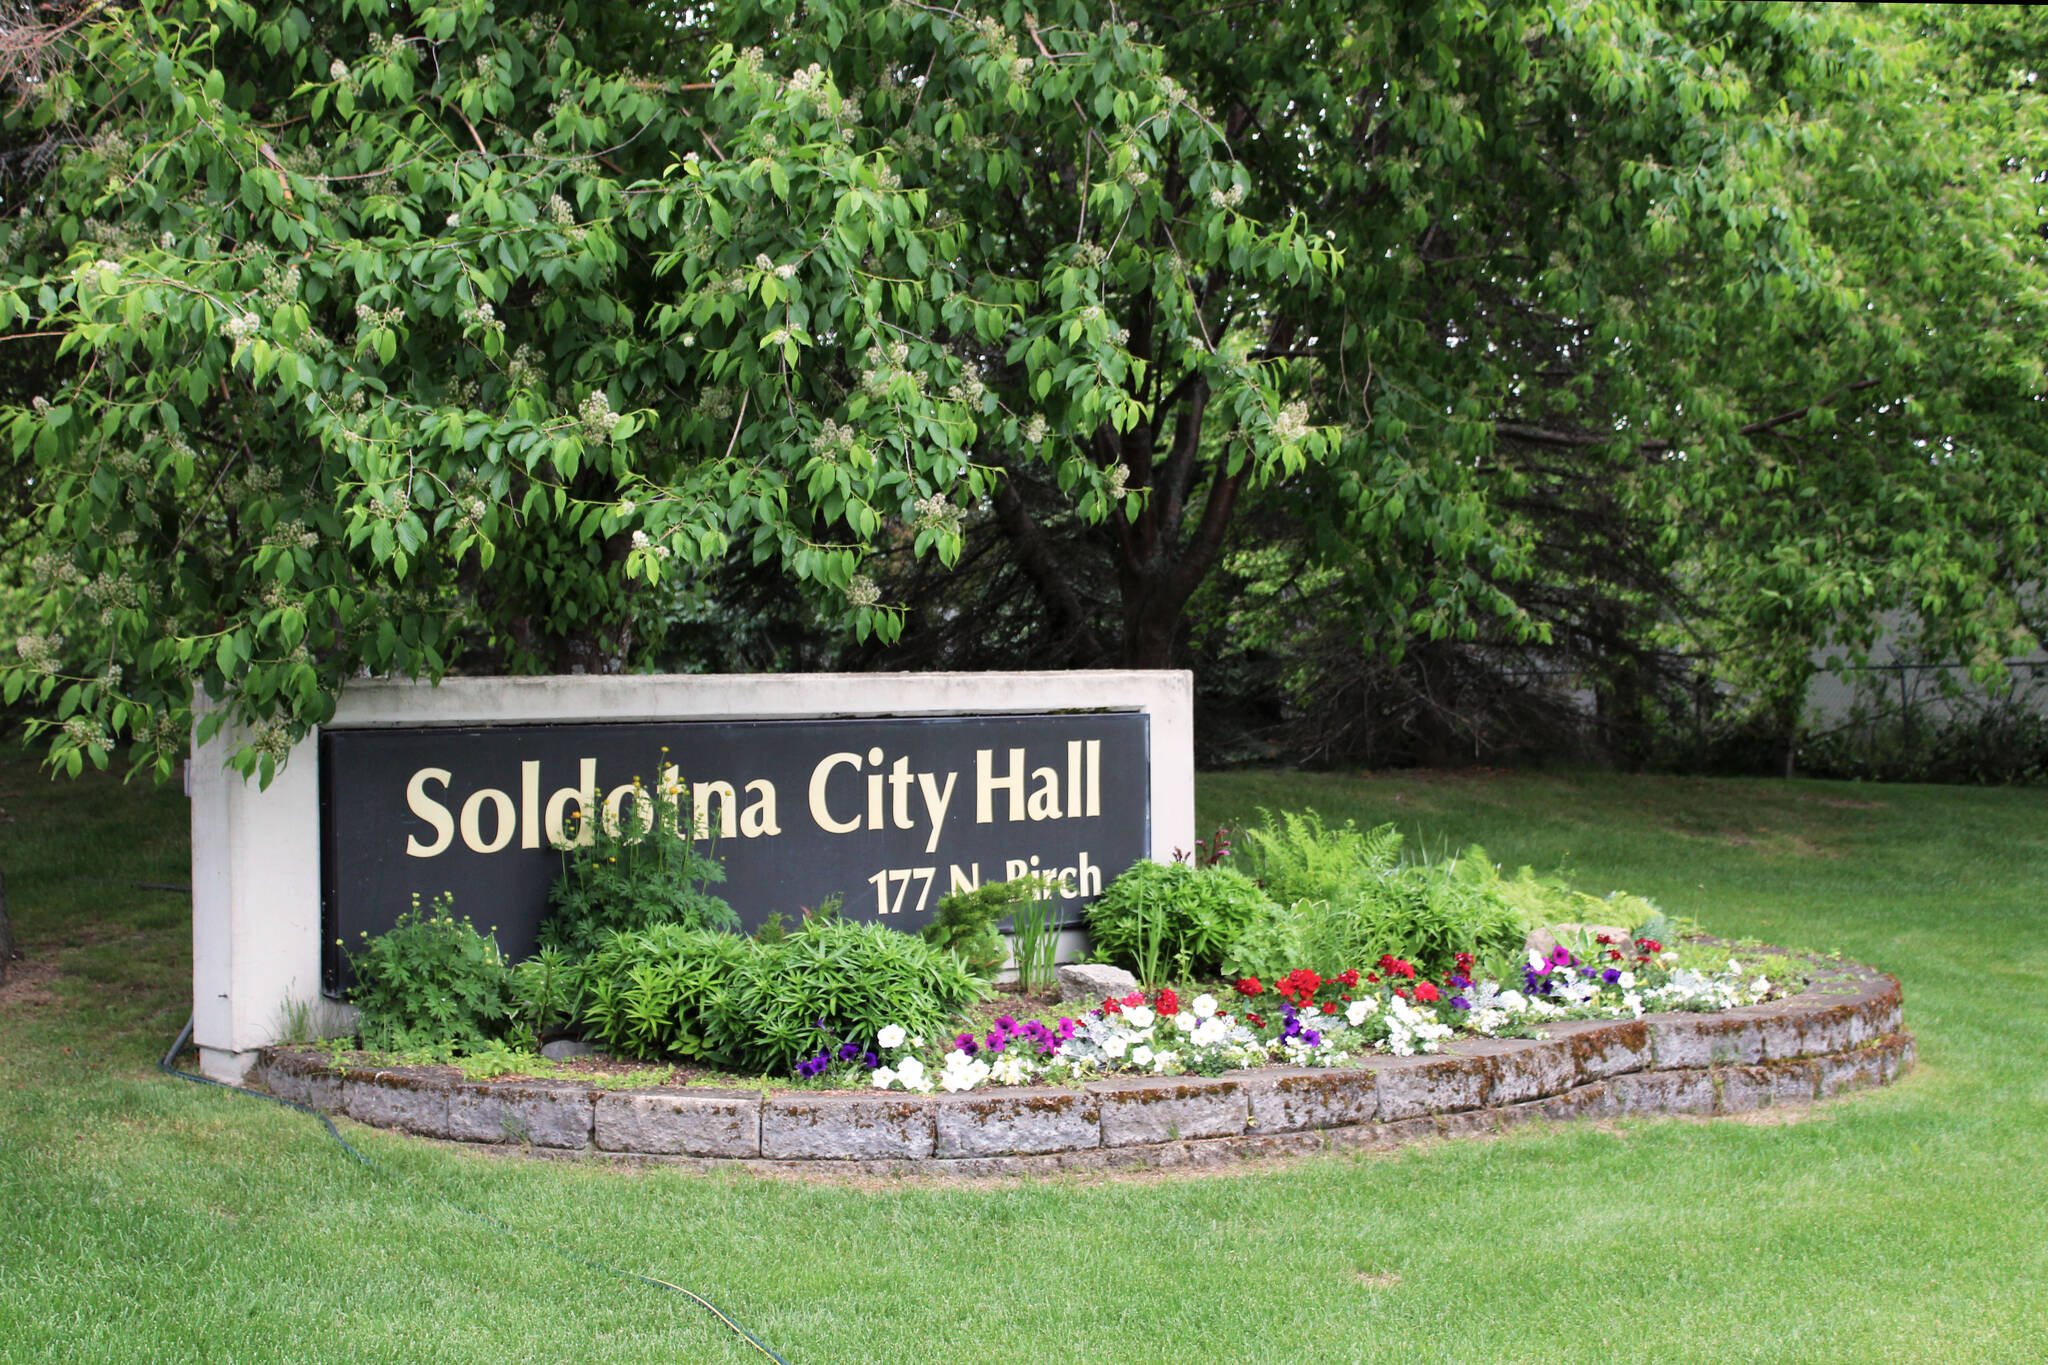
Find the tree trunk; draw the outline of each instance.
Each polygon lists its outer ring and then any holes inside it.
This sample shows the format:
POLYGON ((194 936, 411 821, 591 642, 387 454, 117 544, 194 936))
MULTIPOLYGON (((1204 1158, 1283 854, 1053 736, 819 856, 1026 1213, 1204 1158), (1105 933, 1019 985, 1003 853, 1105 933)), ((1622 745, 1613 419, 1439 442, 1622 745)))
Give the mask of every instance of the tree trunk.
POLYGON ((0 984, 4 984, 13 960, 19 956, 9 917, 4 872, 0 872, 0 984))

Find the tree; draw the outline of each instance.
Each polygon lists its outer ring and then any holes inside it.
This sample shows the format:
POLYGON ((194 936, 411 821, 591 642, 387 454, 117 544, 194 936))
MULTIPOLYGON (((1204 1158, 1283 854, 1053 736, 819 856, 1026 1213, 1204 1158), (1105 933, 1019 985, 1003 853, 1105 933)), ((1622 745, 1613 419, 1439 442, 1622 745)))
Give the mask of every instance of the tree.
MULTIPOLYGON (((1487 617, 1539 637, 1545 625, 1511 589, 1540 568, 1539 450, 1606 497, 1651 566, 1702 565, 1759 601, 1830 580, 1830 564, 1727 536, 1728 566, 1696 549, 1716 517, 1759 528, 1782 487, 1754 476, 1768 441, 1857 395, 1903 412, 1921 387, 1919 318, 1874 324, 1894 289, 1924 303, 1961 286, 2026 310, 2013 251, 1965 239, 1962 263, 1917 278, 1883 272, 1885 195, 1930 194, 1919 250, 1944 228, 2010 228, 2027 204, 1960 209, 1936 195, 1970 119, 1943 124, 1911 46, 1884 15, 1617 0, 1573 8, 1163 5, 1119 13, 1068 0, 981 12, 911 1, 659 9, 459 0, 327 5, 182 2, 79 14, 8 115, 8 134, 59 145, 43 173, 10 184, 0 328, 50 351, 47 390, 5 416, 14 451, 35 462, 57 580, 5 686, 46 706, 58 762, 102 762, 117 731, 146 741, 165 772, 199 688, 254 731, 238 762, 262 775, 356 672, 624 668, 730 556, 789 576, 866 638, 896 639, 904 613, 880 597, 880 556, 957 566, 983 530, 1024 583, 1060 658, 1160 667, 1174 659, 1190 603, 1252 503, 1291 515, 1309 552, 1360 566, 1362 636, 1473 637, 1487 617), (1901 170, 1859 150, 1946 129, 1901 170), (1857 187, 1853 212, 1813 202, 1813 185, 1857 187), (1841 277, 1847 248, 1870 253, 1860 279, 1841 277), (1075 568, 1109 585, 1092 602, 1075 568)), ((2034 447, 1974 441, 1979 385, 1931 418, 2002 499, 2034 447)), ((2012 331, 1944 352, 1944 373, 2033 395, 2012 331)), ((1873 505, 1947 476, 1882 460, 1837 487, 1873 505)), ((1951 548, 1980 529, 1928 503, 1951 548)), ((1936 556, 1962 580, 1982 570, 1949 548, 1936 556)))

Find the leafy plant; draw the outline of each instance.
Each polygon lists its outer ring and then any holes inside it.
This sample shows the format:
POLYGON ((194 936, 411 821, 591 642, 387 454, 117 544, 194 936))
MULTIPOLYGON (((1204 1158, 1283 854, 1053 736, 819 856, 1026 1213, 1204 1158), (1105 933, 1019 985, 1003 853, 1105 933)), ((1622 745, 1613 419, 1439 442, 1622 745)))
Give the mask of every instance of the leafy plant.
POLYGON ((1230 867, 1140 861, 1117 878, 1088 908, 1087 921, 1097 954, 1156 979, 1161 963, 1184 953, 1193 972, 1213 974, 1240 937, 1255 923, 1278 912, 1255 882, 1230 867))
POLYGON ((702 1060, 739 1070, 779 1073, 818 1047, 820 1021, 831 1036, 872 1039, 888 1024, 936 1036, 988 988, 954 953, 882 925, 845 921, 821 906, 799 928, 772 942, 666 924, 638 933, 615 933, 585 962, 584 1036, 620 1056, 702 1060))
POLYGON ((558 1035, 574 1023, 582 1003, 583 973, 580 962, 558 947, 545 946, 510 969, 514 1015, 520 1027, 536 1041, 558 1035))
POLYGON ((713 1057, 741 1069, 779 1073, 818 1048, 820 1023, 828 1036, 871 1040, 891 1023, 915 1034, 936 1035, 946 1030, 962 1009, 989 993, 986 981, 969 971, 958 956, 915 937, 876 923, 815 918, 777 945, 757 945, 740 960, 734 984, 717 998, 703 1020, 707 1043, 713 1057))
POLYGON ((586 1039, 617 1055, 642 1058, 667 1057, 696 1060, 707 1056, 702 1021, 706 1014, 721 1011, 720 997, 739 976, 743 962, 765 946, 729 933, 664 924, 639 933, 614 933, 584 963, 581 1020, 586 1039))
POLYGON ((388 932, 364 938, 362 946, 348 955, 356 983, 350 997, 360 1012, 359 1033, 366 1048, 397 1049, 442 1045, 460 1051, 483 1046, 500 1035, 515 1016, 508 969, 493 937, 478 932, 466 916, 458 920, 452 914, 452 894, 444 892, 423 912, 417 896, 388 932))
POLYGON ((1519 951, 1526 930, 1560 902, 1607 904, 1523 874, 1512 882, 1501 878, 1482 848, 1472 847, 1458 857, 1402 861, 1403 836, 1390 824, 1363 831, 1352 821, 1333 828, 1312 810, 1274 814, 1261 809, 1261 824, 1244 832, 1247 863, 1272 895, 1290 906, 1284 917, 1294 924, 1265 927, 1247 937, 1246 952, 1233 961, 1247 976, 1254 953, 1269 972, 1292 960, 1332 971, 1374 961, 1384 953, 1412 962, 1429 974, 1448 972, 1460 952, 1478 956, 1519 951), (1290 959, 1282 954, 1298 941, 1301 957, 1290 959))
POLYGON ((1031 902, 1038 887, 1035 880, 1026 878, 1013 881, 985 883, 977 888, 955 890, 940 899, 933 919, 918 934, 925 942, 957 952, 972 972, 986 979, 992 979, 1010 957, 1010 948, 995 926, 1005 914, 1031 902))
POLYGON ((1050 987, 1056 977, 1059 936, 1059 916, 1053 887, 1041 881, 1032 886, 1032 892, 1014 904, 1011 917, 1013 949, 1020 987, 1027 993, 1050 987))
MULTIPOLYGON (((649 792, 636 776, 632 804, 622 803, 615 824, 609 814, 583 822, 562 850, 563 871, 550 890, 551 913, 540 927, 539 942, 579 956, 587 954, 612 933, 637 931, 663 923, 694 929, 731 929, 738 920, 728 903, 703 888, 725 879, 720 862, 699 852, 690 836, 693 827, 680 784, 669 778, 649 792)), ((590 807, 598 807, 595 793, 586 798, 590 807)))
POLYGON ((1313 909, 1297 904, 1285 908, 1275 905, 1271 914, 1262 916, 1249 924, 1221 959, 1222 976, 1228 981, 1252 977, 1265 979, 1276 978, 1310 960, 1307 943, 1307 928, 1313 909))

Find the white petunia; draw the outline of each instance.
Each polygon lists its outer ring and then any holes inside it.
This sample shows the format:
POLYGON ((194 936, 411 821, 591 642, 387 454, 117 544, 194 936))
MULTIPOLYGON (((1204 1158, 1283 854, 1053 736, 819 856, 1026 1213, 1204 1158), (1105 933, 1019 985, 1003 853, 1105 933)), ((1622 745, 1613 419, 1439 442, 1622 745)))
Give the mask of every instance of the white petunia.
POLYGON ((1154 1058, 1154 1051, 1149 1046, 1139 1046, 1130 1053, 1130 1059, 1134 1065, 1141 1067, 1149 1066, 1154 1058))
POLYGON ((1105 1055, 1114 1059, 1119 1059, 1123 1057, 1129 1046, 1127 1039, 1120 1035, 1112 1035, 1101 1041, 1100 1046, 1105 1055))
POLYGON ((909 1057, 902 1060, 896 1070, 896 1075, 907 1088, 913 1088, 924 1079, 925 1065, 916 1057, 909 1057))
POLYGON ((1218 1007, 1218 1003, 1213 995, 1205 993, 1195 997, 1191 1004, 1191 1011, 1199 1019, 1207 1019, 1215 1015, 1218 1007))
POLYGON ((1367 997, 1350 1002, 1345 1011, 1345 1017, 1348 1024, 1354 1027, 1361 1026, 1375 1008, 1375 1002, 1367 997))
POLYGON ((1149 1028, 1156 1020, 1155 1012, 1148 1006, 1140 1005, 1125 1009, 1123 1013, 1129 1027, 1136 1029, 1149 1028))
POLYGON ((906 1039, 906 1031, 900 1026, 892 1024, 880 1029, 877 1036, 878 1045, 885 1049, 894 1049, 902 1046, 906 1039))
POLYGON ((888 1089, 897 1081, 897 1073, 888 1067, 881 1067, 871 1073, 871 1083, 875 1089, 888 1089))
POLYGON ((1196 1028, 1199 1022, 1196 1016, 1190 1011, 1183 1011, 1175 1016, 1174 1022, 1177 1029, 1184 1033, 1192 1033, 1196 1028))

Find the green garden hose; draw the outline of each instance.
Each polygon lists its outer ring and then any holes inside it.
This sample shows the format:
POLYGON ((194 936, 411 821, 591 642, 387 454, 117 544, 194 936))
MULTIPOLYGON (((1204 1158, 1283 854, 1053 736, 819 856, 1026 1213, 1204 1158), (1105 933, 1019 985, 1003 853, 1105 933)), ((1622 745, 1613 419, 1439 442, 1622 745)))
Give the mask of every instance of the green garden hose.
MULTIPOLYGON (((330 1117, 306 1105, 180 1069, 174 1064, 191 1039, 195 1021, 191 1017, 158 1065, 167 1075, 268 1101, 316 1117, 339 1146, 365 1168, 379 1175, 390 1176, 342 1135, 330 1117)), ((695 1292, 664 1280, 614 1268, 551 1245, 545 1249, 558 1258, 602 1273, 671 1291, 691 1300, 777 1365, 789 1365, 782 1357, 711 1302, 695 1292)), ((515 1240, 520 1236, 512 1227, 437 1194, 436 1198, 446 1206, 515 1240)))

